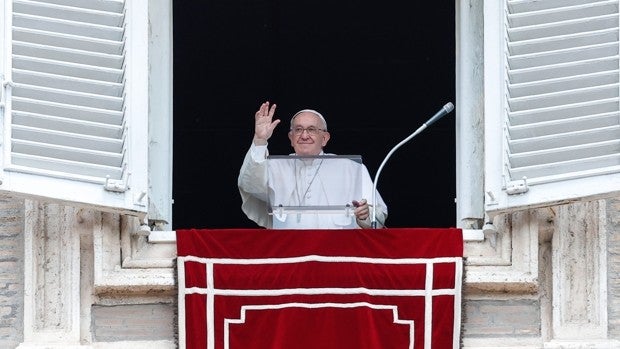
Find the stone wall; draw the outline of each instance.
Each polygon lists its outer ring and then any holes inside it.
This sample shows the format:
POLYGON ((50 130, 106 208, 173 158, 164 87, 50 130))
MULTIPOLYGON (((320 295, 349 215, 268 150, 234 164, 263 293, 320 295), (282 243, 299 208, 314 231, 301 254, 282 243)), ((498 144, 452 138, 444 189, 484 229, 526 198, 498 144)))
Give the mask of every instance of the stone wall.
POLYGON ((540 303, 535 297, 519 298, 518 296, 508 297, 504 294, 486 294, 488 295, 471 296, 464 302, 463 307, 464 326, 462 335, 466 337, 474 337, 482 339, 487 338, 506 337, 528 339, 537 338, 541 336, 540 319, 540 303))
POLYGON ((24 300, 23 287, 24 271, 23 267, 24 257, 23 231, 24 227, 24 206, 21 200, 0 199, 0 348, 15 348, 23 339, 23 304, 24 300))
POLYGON ((138 304, 134 305, 122 305, 110 306, 94 305, 92 311, 92 330, 94 342, 112 342, 121 340, 128 341, 165 340, 171 340, 175 338, 176 324, 176 310, 174 304, 138 304))
POLYGON ((612 199, 607 202, 607 223, 608 227, 607 231, 608 267, 608 307, 609 329, 609 336, 612 338, 620 339, 620 198, 612 199))

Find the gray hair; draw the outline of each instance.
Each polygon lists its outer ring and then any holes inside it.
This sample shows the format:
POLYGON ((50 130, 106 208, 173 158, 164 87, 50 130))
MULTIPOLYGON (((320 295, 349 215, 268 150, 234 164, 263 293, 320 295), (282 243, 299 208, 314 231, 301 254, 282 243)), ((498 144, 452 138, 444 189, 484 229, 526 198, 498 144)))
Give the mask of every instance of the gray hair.
POLYGON ((324 130, 326 131, 327 129, 327 125, 325 119, 322 115, 322 114, 315 110, 311 109, 303 109, 294 114, 291 119, 290 124, 290 128, 294 127, 293 126, 294 119, 300 114, 305 112, 314 114, 315 115, 320 119, 323 125, 324 130))

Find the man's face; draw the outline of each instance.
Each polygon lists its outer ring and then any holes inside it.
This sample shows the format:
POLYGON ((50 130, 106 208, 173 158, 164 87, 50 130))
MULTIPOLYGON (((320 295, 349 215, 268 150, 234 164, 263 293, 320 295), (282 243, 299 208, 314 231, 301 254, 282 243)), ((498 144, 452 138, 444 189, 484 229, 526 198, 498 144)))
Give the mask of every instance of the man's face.
POLYGON ((289 139, 291 140, 291 144, 295 151, 296 155, 318 155, 326 144, 330 138, 330 134, 325 130, 320 118, 312 112, 302 112, 294 118, 293 123, 289 132, 289 139))

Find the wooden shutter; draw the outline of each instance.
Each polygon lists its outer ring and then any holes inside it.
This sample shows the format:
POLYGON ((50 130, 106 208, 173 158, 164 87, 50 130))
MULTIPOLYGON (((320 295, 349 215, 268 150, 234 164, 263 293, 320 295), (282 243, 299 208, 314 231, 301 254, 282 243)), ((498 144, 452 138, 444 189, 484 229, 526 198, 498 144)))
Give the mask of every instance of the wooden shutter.
POLYGON ((580 0, 508 1, 485 4, 485 135, 487 158, 485 177, 487 184, 486 206, 489 211, 545 205, 615 194, 620 190, 620 142, 618 1, 598 0, 580 0))
POLYGON ((3 45, 10 53, 5 55, 9 68, 4 72, 5 90, 3 172, 2 190, 143 213, 147 207, 146 175, 147 139, 140 126, 147 127, 147 71, 146 48, 146 1, 133 1, 132 6, 125 6, 124 1, 100 0, 12 0, 10 15, 10 40, 3 45))

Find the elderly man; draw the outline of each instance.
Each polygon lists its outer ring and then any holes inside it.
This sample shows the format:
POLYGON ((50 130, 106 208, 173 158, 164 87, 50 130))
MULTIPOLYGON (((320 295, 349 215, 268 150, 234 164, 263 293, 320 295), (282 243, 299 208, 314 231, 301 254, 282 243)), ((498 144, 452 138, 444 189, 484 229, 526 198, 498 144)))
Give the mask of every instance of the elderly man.
MULTIPOLYGON (((367 228, 371 226, 370 206, 375 204, 367 200, 372 198, 373 184, 367 169, 364 165, 350 161, 336 163, 319 159, 303 161, 299 167, 296 162, 286 161, 267 171, 268 141, 280 120, 273 119, 277 105, 264 102, 255 114, 255 132, 252 144, 244 159, 238 179, 238 185, 242 199, 242 209, 248 217, 259 225, 268 228, 297 229, 338 229, 367 228), (283 193, 278 193, 274 196, 293 202, 288 204, 296 206, 323 206, 332 204, 338 198, 347 198, 361 190, 361 197, 349 199, 355 219, 344 214, 322 213, 309 213, 289 215, 268 214, 268 194, 276 189, 269 187, 269 175, 275 175, 283 193), (338 175, 354 176, 359 173, 359 188, 335 183, 334 178, 338 175)), ((330 138, 325 119, 319 112, 309 109, 304 109, 292 116, 288 136, 295 153, 290 155, 305 156, 321 156, 334 154, 325 154, 323 150, 330 138)), ((387 216, 387 208, 380 195, 376 194, 378 204, 374 206, 378 225, 382 226, 387 216)))

